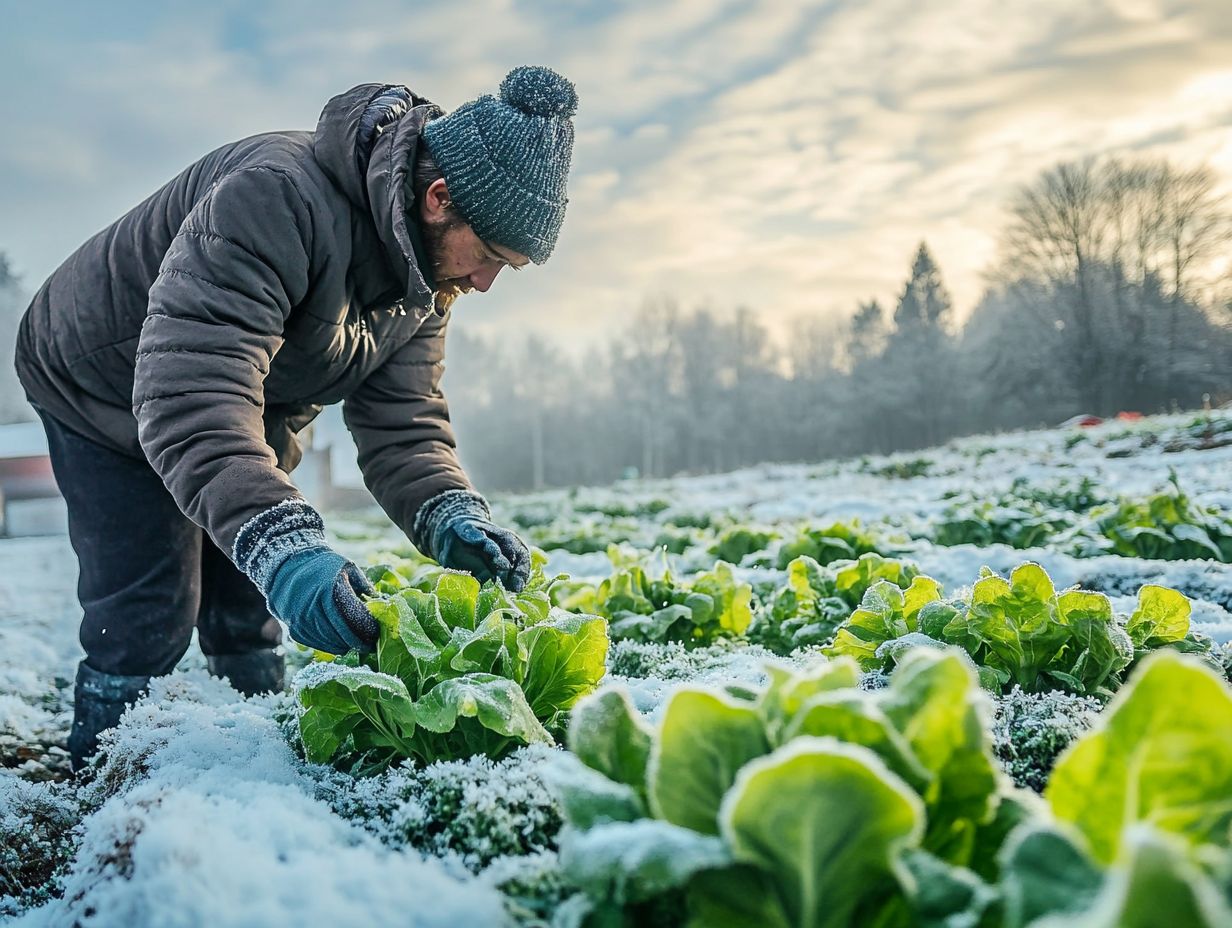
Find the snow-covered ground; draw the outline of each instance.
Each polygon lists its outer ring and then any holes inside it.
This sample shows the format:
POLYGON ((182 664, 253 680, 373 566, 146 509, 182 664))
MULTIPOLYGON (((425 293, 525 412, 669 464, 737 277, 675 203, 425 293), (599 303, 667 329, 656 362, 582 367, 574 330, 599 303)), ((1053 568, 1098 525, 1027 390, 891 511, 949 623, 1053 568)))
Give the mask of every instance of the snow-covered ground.
MULTIPOLYGON (((302 762, 289 745, 284 726, 288 696, 246 700, 206 673, 195 645, 175 674, 156 683, 149 697, 132 709, 111 745, 109 761, 92 784, 81 789, 64 780, 63 743, 70 720, 71 681, 78 658, 75 559, 65 536, 0 541, 0 835, 13 844, 0 859, 0 879, 10 880, 15 860, 49 876, 41 892, 0 900, 0 919, 20 925, 330 925, 391 922, 414 925, 499 925, 511 917, 501 886, 552 879, 552 851, 535 836, 552 816, 533 773, 536 755, 521 752, 509 762, 460 764, 418 781, 411 772, 364 786, 302 762), (434 787, 453 778, 466 804, 487 803, 498 824, 477 838, 462 827, 465 811, 427 801, 434 787)), ((1202 503, 1232 510, 1232 447, 1164 453, 1151 436, 1193 418, 1173 417, 1134 423, 973 438, 913 454, 838 463, 757 467, 729 474, 505 497, 495 500, 498 518, 518 510, 573 511, 575 507, 666 500, 674 513, 727 513, 746 523, 775 526, 853 518, 909 533, 941 514, 953 494, 997 494, 1021 476, 1037 484, 1089 476, 1106 492, 1139 495, 1161 491, 1174 468, 1188 493, 1202 503), (927 458, 927 474, 909 479, 876 475, 882 466, 927 458)), ((1138 586, 1151 581, 1180 588, 1194 599, 1196 627, 1218 641, 1232 640, 1232 569, 1212 561, 1164 562, 1108 556, 1080 558, 1046 549, 945 547, 916 539, 906 543, 910 559, 952 591, 974 582, 982 564, 1002 572, 1027 559, 1042 562, 1060 588, 1075 583, 1114 594, 1117 609, 1129 610, 1138 586)), ((764 651, 737 648, 659 656, 657 675, 626 680, 639 708, 653 714, 680 679, 753 682, 760 677, 764 651)), ((375 516, 329 518, 338 548, 363 564, 406 546, 402 534, 375 516)), ((555 552, 548 568, 588 580, 607 576, 606 555, 555 552)), ((752 579, 777 579, 780 571, 745 567, 752 579)), ((676 559, 684 573, 697 558, 676 559)), ((521 924, 537 923, 522 911, 521 924)))

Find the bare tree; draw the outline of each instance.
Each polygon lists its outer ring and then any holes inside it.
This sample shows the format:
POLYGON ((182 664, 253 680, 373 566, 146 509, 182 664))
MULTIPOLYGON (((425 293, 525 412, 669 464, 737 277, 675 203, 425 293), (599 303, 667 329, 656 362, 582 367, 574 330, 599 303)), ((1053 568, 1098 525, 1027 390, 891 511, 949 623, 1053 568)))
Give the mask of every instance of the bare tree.
POLYGON ((1207 166, 1186 170, 1176 170, 1163 162, 1157 168, 1160 179, 1163 245, 1170 260, 1171 282, 1171 298, 1168 329, 1167 354, 1169 375, 1167 385, 1169 395, 1173 395, 1182 304, 1196 295, 1195 267, 1228 243, 1230 219, 1225 203, 1215 193, 1215 176, 1207 166))
POLYGON ((666 404, 672 392, 671 383, 680 310, 673 299, 660 297, 645 302, 620 337, 611 347, 611 363, 616 392, 625 397, 628 413, 636 423, 640 447, 640 471, 645 477, 665 474, 664 459, 666 438, 666 404))
POLYGON ((1107 203, 1093 158, 1078 162, 1061 164, 1043 173, 1036 182, 1020 189, 1010 204, 1011 223, 1005 235, 1006 262, 1015 274, 1061 284, 1075 284, 1070 315, 1072 356, 1070 364, 1090 369, 1093 375, 1084 380, 1083 400, 1093 408, 1101 407, 1102 357, 1097 345, 1092 294, 1091 270, 1102 250, 1107 229, 1107 203))
POLYGON ((1127 376, 1141 381, 1148 367, 1163 365, 1167 394, 1176 394, 1184 314, 1198 304, 1201 289, 1198 268, 1228 241, 1229 213, 1215 193, 1215 175, 1207 168, 1180 170, 1163 160, 1122 160, 1109 158, 1059 164, 1017 192, 1010 204, 1011 221, 1003 240, 1002 283, 1023 277, 1051 283, 1050 297, 1065 299, 1056 316, 1068 335, 1061 345, 1071 369, 1082 376, 1076 384, 1082 405, 1093 411, 1106 409, 1116 396, 1125 395, 1119 384, 1127 376), (1162 291, 1169 298, 1162 307, 1156 295, 1162 291), (1160 314, 1168 321, 1162 329, 1157 325, 1160 314))

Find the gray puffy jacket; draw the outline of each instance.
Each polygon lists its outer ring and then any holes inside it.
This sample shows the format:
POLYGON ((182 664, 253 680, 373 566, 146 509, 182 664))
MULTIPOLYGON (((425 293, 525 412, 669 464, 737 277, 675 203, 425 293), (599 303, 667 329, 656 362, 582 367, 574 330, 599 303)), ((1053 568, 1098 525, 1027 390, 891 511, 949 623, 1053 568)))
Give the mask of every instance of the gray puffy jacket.
POLYGON ((300 496, 286 475, 300 458, 295 435, 326 405, 341 401, 366 483, 389 516, 421 547, 414 520, 424 503, 448 490, 473 492, 458 461, 441 382, 446 318, 437 315, 407 227, 408 177, 424 122, 441 114, 431 103, 404 90, 405 106, 391 101, 387 84, 357 86, 329 101, 315 131, 272 132, 234 142, 206 155, 78 249, 39 289, 21 322, 15 366, 31 400, 75 430, 115 450, 148 459, 185 513, 230 554, 240 528, 261 513, 300 496), (361 143, 361 123, 376 139, 361 143))

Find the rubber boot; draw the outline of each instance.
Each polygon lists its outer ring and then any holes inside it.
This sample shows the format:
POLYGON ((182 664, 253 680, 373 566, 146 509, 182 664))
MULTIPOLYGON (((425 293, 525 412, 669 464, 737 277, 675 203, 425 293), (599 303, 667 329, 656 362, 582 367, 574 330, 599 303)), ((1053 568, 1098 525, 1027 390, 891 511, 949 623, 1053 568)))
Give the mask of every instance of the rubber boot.
POLYGON ((243 695, 248 696, 282 691, 285 687, 285 658, 278 648, 264 648, 242 654, 212 655, 207 656, 207 666, 211 674, 227 679, 233 688, 243 695))
POLYGON ((97 751, 100 733, 117 725, 126 708, 144 694, 150 680, 150 676, 130 676, 105 673, 94 669, 82 661, 78 667, 74 691, 74 719, 68 742, 71 768, 75 773, 81 771, 97 751))

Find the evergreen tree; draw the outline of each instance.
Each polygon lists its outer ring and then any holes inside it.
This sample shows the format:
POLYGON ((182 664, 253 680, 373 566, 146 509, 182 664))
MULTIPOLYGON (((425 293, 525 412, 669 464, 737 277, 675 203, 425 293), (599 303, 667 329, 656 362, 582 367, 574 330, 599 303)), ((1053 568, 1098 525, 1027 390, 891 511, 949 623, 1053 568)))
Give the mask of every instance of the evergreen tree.
POLYGON ((948 433, 955 413, 955 385, 952 373, 955 359, 954 342, 949 330, 951 300, 942 282, 939 269, 925 243, 921 242, 913 261, 910 275, 903 288, 894 313, 895 330, 889 335, 881 360, 883 368, 876 382, 883 384, 883 414, 895 423, 889 442, 895 448, 919 447, 937 442, 948 433))
POLYGON ((925 243, 921 241, 914 260, 910 276, 899 299, 894 318, 897 329, 902 332, 919 331, 947 332, 951 313, 951 300, 941 281, 940 272, 925 243))

